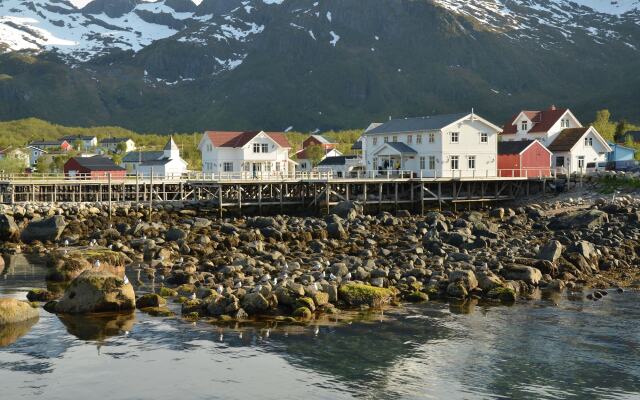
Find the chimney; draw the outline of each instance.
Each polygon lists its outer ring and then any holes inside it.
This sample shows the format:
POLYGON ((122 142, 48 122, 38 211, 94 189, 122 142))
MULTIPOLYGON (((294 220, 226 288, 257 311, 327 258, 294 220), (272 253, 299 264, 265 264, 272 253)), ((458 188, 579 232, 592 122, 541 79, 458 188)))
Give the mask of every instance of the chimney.
POLYGON ((556 110, 556 106, 555 105, 551 105, 550 108, 551 111, 555 111, 556 110))

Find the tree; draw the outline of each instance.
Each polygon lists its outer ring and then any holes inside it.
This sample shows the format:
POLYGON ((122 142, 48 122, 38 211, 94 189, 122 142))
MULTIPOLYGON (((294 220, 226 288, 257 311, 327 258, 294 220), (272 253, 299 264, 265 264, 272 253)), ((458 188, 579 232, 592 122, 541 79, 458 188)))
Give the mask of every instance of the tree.
POLYGON ((116 147, 118 153, 124 153, 126 151, 127 147, 126 142, 119 142, 116 147))
POLYGON ((83 143, 84 142, 80 139, 78 139, 73 142, 73 148, 78 151, 82 151, 84 146, 83 143))
POLYGON ((626 132, 632 129, 632 126, 625 120, 620 120, 616 126, 614 138, 616 142, 625 141, 625 136, 626 132))
POLYGON ((8 156, 0 160, 0 171, 6 173, 20 173, 24 172, 25 168, 25 162, 17 158, 9 157, 8 156))
POLYGON ((306 148, 305 151, 306 157, 312 162, 313 166, 316 166, 322 159, 325 155, 325 151, 323 147, 319 145, 315 144, 306 148))
POLYGON ((41 155, 37 160, 36 164, 36 168, 38 172, 43 173, 47 173, 51 172, 52 162, 52 160, 50 156, 46 155, 41 155))
POLYGON ((610 121, 610 113, 608 109, 604 109, 596 112, 596 116, 595 120, 592 125, 600 134, 605 140, 610 141, 614 141, 614 137, 616 130, 616 124, 610 121))

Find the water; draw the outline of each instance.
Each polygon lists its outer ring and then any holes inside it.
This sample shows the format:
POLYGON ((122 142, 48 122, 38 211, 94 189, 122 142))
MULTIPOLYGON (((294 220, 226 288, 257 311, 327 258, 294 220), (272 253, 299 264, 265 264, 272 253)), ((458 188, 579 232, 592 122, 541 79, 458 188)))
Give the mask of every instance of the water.
MULTIPOLYGON (((177 318, 154 318, 138 312, 128 316, 101 318, 59 318, 42 310, 40 320, 29 329, 14 334, 22 337, 0 341, 0 386, 3 399, 175 399, 333 399, 366 398, 446 399, 523 398, 539 399, 590 398, 640 399, 640 294, 635 291, 622 294, 612 293, 599 303, 574 299, 540 300, 508 307, 488 307, 473 305, 454 307, 434 302, 375 314, 367 321, 317 326, 231 326, 221 327, 202 322, 192 324, 177 318)), ((0 296, 23 298, 30 287, 43 287, 43 268, 18 262, 0 280, 0 296)))

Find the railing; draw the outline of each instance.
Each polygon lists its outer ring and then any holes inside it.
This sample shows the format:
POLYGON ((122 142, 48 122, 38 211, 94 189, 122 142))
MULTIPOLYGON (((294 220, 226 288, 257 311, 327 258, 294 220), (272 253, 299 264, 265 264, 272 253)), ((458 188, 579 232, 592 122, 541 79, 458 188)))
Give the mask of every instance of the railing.
POLYGON ((544 179, 553 178, 567 173, 561 168, 522 168, 518 169, 499 169, 495 171, 464 169, 453 170, 443 173, 424 171, 398 170, 361 170, 351 171, 342 175, 331 169, 318 171, 302 172, 261 171, 251 172, 227 172, 215 173, 189 172, 182 174, 167 175, 131 174, 124 175, 106 173, 102 175, 50 173, 14 174, 0 173, 0 181, 5 182, 34 184, 71 183, 121 183, 133 184, 193 182, 197 181, 244 182, 266 181, 289 182, 303 181, 376 180, 431 179, 435 180, 484 179, 544 179))

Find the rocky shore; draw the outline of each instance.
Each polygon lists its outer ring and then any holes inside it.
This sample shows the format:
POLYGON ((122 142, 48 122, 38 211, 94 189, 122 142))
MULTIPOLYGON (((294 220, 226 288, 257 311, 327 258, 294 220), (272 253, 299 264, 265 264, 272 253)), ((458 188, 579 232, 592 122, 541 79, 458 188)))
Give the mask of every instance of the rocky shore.
POLYGON ((420 217, 405 211, 366 216, 358 203, 340 203, 327 217, 265 216, 217 219, 204 203, 157 204, 150 217, 142 204, 119 204, 110 219, 107 208, 96 204, 73 204, 4 207, 0 212, 0 249, 4 254, 31 253, 46 256, 50 270, 48 280, 62 282, 63 291, 32 290, 28 300, 42 303, 47 311, 58 313, 122 312, 138 308, 157 316, 172 315, 167 302, 180 303, 182 315, 191 319, 244 320, 266 316, 289 321, 309 320, 320 314, 336 314, 345 309, 360 309, 433 300, 463 302, 469 299, 508 304, 536 293, 554 293, 566 289, 596 301, 607 294, 606 288, 621 288, 640 284, 640 200, 629 195, 591 201, 550 201, 513 208, 505 207, 455 213, 448 211, 431 211, 420 217))

